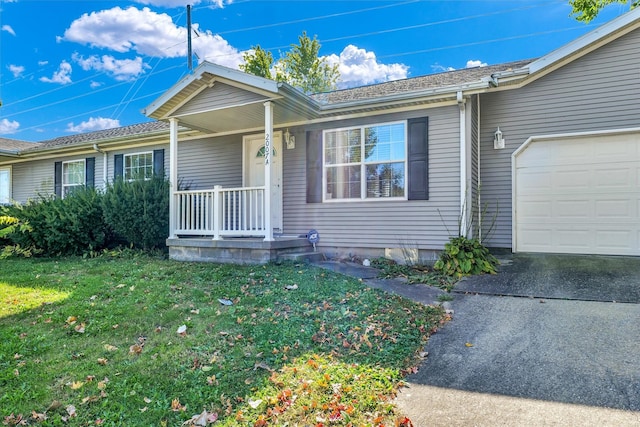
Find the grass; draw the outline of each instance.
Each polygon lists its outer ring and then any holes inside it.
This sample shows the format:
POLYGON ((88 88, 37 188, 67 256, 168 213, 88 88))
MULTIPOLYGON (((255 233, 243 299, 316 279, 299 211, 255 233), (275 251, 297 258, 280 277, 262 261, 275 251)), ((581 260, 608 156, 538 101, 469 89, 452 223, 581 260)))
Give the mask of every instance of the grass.
POLYGON ((142 256, 115 258, 104 256, 93 259, 67 258, 55 259, 3 260, 0 277, 0 417, 6 425, 133 426, 167 426, 215 424, 225 426, 315 426, 408 425, 391 403, 405 373, 413 369, 428 337, 445 319, 441 309, 423 306, 364 286, 357 280, 312 267, 300 265, 237 266, 183 263, 142 256), (230 299, 233 305, 222 305, 219 299, 230 299), (178 334, 179 327, 186 326, 186 333, 178 334), (284 289, 296 284, 297 290, 284 289))
POLYGON ((381 271, 379 277, 384 278, 393 278, 402 277, 406 278, 409 284, 424 284, 437 287, 449 292, 453 289, 458 280, 454 277, 444 274, 426 266, 418 265, 410 265, 400 264, 392 260, 385 258, 380 258, 372 260, 372 266, 381 271))

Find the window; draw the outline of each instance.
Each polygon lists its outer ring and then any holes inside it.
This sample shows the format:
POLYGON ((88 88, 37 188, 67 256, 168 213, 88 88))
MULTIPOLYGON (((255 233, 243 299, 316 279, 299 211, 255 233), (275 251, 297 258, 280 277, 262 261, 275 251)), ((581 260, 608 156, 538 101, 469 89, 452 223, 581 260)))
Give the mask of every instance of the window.
POLYGON ((10 204, 12 196, 11 191, 11 168, 7 167, 0 167, 0 204, 10 204))
POLYGON ((74 161, 62 162, 62 196, 63 198, 78 188, 85 185, 85 159, 74 161))
POLYGON ((142 152, 144 153, 124 154, 124 163, 123 176, 125 180, 130 181, 137 179, 151 179, 153 175, 153 152, 142 152))
POLYGON ((407 164, 406 157, 406 121, 383 124, 325 131, 323 135, 324 183, 324 200, 399 198, 407 198, 405 181, 407 164))

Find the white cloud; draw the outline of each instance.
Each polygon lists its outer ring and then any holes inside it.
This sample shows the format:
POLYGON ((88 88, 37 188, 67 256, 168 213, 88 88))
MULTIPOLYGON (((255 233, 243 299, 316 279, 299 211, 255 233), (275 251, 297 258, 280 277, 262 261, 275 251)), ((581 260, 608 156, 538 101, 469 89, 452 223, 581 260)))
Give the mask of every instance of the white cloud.
MULTIPOLYGON (((167 8, 186 7, 187 4, 191 4, 193 6, 203 3, 201 0, 135 0, 137 3, 167 8)), ((210 3, 219 8, 223 8, 225 4, 231 4, 233 0, 205 0, 204 3, 210 3)))
POLYGON ((114 128, 120 126, 119 120, 115 119, 106 118, 100 117, 95 118, 91 116, 88 121, 84 121, 77 125, 74 125, 73 122, 68 123, 66 131, 69 132, 75 132, 79 133, 86 132, 95 131, 114 128))
POLYGON ((72 68, 71 64, 65 61, 62 61, 57 71, 53 73, 52 78, 45 77, 41 77, 40 81, 44 82, 51 83, 67 84, 72 82, 71 78, 72 68))
POLYGON ((77 63, 86 71, 90 70, 103 71, 114 77, 116 80, 123 81, 131 80, 144 73, 144 70, 149 67, 143 63, 142 58, 138 57, 133 60, 128 59, 118 60, 109 55, 104 55, 99 58, 96 54, 85 59, 84 57, 74 52, 72 59, 77 63))
POLYGON ((103 83, 101 82, 91 81, 90 86, 93 89, 103 86, 103 83))
MULTIPOLYGON (((114 8, 83 15, 72 23, 61 39, 100 48, 104 48, 122 53, 134 51, 141 55, 165 58, 183 57, 187 55, 187 39, 186 28, 176 26, 169 15, 156 13, 147 8, 139 9, 132 7, 125 9, 114 7, 114 8)), ((198 32, 199 37, 193 39, 194 50, 200 58, 222 65, 235 68, 242 62, 242 55, 223 38, 208 31, 200 30, 198 24, 193 24, 193 28, 198 32)))
POLYGON ((38 65, 41 66, 49 65, 48 64, 49 62, 45 60, 41 61, 38 61, 38 65))
POLYGON ((11 64, 7 67, 12 74, 13 74, 14 78, 16 78, 20 77, 25 70, 25 67, 23 66, 19 66, 11 64))
POLYGON ((489 64, 483 62, 480 60, 468 60, 465 68, 484 67, 485 67, 489 64))
POLYGON ((454 67, 439 65, 441 64, 433 64, 435 65, 431 65, 431 68, 434 73, 440 73, 444 72, 455 71, 455 69, 454 67))
POLYGON ((14 36, 16 36, 16 34, 12 27, 9 25, 5 25, 7 24, 3 25, 2 24, 1 30, 9 33, 14 36))
POLYGON ((19 122, 15 121, 9 121, 7 118, 0 120, 0 134, 8 134, 15 133, 18 129, 20 125, 19 122))
POLYGON ((399 63, 389 64, 378 63, 375 53, 352 45, 347 45, 339 55, 333 54, 325 57, 330 64, 337 64, 341 76, 338 85, 341 88, 350 87, 407 78, 408 73, 408 66, 399 63))

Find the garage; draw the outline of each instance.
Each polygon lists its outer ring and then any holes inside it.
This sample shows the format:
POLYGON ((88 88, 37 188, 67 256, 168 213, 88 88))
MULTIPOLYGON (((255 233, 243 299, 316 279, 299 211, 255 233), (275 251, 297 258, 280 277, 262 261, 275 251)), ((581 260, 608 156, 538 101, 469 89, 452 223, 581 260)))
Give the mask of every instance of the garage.
POLYGON ((610 132, 599 134, 531 138, 513 154, 513 247, 515 252, 530 252, 617 255, 640 255, 640 133, 637 129, 633 131, 610 132))

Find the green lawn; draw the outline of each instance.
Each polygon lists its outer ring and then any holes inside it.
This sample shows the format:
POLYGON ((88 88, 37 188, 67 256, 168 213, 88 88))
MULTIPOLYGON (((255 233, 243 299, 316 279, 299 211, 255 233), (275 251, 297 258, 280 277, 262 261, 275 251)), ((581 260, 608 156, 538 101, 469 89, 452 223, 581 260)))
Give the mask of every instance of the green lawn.
POLYGON ((182 263, 127 253, 119 258, 0 260, 0 418, 6 425, 51 425, 158 426, 201 425, 217 419, 213 425, 285 425, 316 426, 405 425, 389 401, 401 385, 402 375, 417 364, 417 357, 429 334, 445 320, 442 311, 367 288, 360 281, 304 265, 236 266, 182 263), (223 305, 218 299, 229 299, 233 305, 223 305), (178 334, 179 327, 186 326, 186 332, 178 334))

